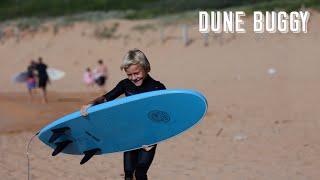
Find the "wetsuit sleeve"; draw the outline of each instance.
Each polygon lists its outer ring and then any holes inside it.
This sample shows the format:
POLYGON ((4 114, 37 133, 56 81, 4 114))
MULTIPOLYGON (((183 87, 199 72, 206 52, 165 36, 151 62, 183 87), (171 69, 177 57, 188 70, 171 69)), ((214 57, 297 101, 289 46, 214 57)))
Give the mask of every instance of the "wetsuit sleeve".
POLYGON ((125 92, 123 83, 122 81, 120 82, 110 91, 102 96, 99 97, 93 100, 92 103, 94 105, 100 104, 104 102, 113 100, 120 96, 121 95, 125 92))
POLYGON ((165 85, 164 85, 160 82, 159 81, 158 90, 165 90, 166 89, 165 85))

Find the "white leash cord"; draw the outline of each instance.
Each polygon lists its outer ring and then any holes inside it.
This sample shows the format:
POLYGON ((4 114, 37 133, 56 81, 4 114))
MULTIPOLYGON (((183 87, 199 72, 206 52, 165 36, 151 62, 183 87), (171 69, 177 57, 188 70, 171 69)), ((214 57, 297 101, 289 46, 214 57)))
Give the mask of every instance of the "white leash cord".
POLYGON ((30 165, 29 152, 29 148, 32 141, 34 137, 35 137, 40 133, 38 132, 32 136, 27 146, 27 152, 26 150, 27 160, 27 169, 28 167, 27 171, 28 175, 27 179, 30 180, 31 180, 30 171, 30 165))

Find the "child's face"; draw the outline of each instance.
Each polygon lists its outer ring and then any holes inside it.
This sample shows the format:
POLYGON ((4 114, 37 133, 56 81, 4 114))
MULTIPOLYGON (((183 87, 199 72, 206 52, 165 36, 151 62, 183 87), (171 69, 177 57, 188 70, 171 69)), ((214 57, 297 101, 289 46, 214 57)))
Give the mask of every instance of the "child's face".
POLYGON ((141 86, 147 74, 143 67, 141 65, 137 64, 138 65, 130 65, 125 71, 127 75, 129 80, 133 82, 136 86, 141 86))

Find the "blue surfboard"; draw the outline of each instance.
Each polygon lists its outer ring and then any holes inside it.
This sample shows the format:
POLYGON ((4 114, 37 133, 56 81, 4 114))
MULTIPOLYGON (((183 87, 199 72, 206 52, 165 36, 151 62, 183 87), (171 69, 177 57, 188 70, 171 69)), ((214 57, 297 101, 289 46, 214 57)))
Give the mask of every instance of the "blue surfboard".
POLYGON ((20 72, 22 73, 15 74, 12 79, 13 82, 20 83, 25 83, 27 81, 28 77, 28 72, 20 72))
POLYGON ((44 143, 54 149, 53 156, 61 152, 68 154, 80 155, 84 154, 85 156, 81 163, 82 164, 88 160, 94 155, 132 150, 140 148, 147 145, 152 145, 168 139, 181 133, 198 123, 204 116, 207 110, 207 102, 204 96, 200 92, 189 90, 159 90, 117 99, 88 108, 88 116, 81 116, 79 111, 72 113, 61 118, 44 127, 40 132, 38 137, 44 143))

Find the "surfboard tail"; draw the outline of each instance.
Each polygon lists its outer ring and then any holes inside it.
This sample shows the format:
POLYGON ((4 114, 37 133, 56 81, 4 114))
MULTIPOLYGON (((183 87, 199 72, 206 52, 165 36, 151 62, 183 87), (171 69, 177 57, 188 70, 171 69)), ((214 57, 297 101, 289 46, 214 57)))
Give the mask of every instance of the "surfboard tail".
POLYGON ((52 132, 52 133, 51 137, 50 137, 48 142, 51 143, 52 143, 57 140, 57 139, 63 135, 68 131, 71 129, 68 127, 61 127, 63 128, 59 128, 51 130, 52 132))
POLYGON ((54 150, 52 154, 52 156, 55 156, 64 150, 68 145, 72 143, 72 141, 70 140, 65 141, 56 143, 55 143, 57 146, 54 150))

